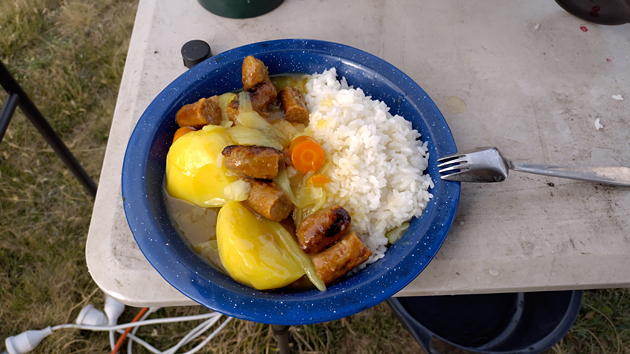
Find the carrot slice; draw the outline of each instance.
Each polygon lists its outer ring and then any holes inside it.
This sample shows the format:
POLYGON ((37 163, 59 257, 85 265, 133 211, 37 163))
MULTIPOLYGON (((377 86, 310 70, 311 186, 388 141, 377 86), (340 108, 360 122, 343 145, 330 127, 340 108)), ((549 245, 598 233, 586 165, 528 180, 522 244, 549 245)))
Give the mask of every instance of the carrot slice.
POLYGON ((328 178, 324 175, 320 174, 316 174, 308 178, 306 182, 306 185, 310 187, 317 187, 324 188, 327 183, 331 182, 329 178, 328 178))
POLYGON ((299 136, 293 140, 290 146, 290 152, 292 165, 301 173, 306 173, 317 170, 322 167, 325 161, 325 153, 322 147, 313 138, 306 136, 299 136))
POLYGON ((180 137, 187 133, 195 130, 189 127, 185 126, 180 128, 176 131, 173 139, 173 143, 180 137))
POLYGON ((295 137, 292 141, 289 147, 289 148, 291 152, 294 148, 294 147, 298 145, 302 142, 308 140, 314 140, 314 139, 308 136, 304 135, 300 135, 300 136, 295 137))

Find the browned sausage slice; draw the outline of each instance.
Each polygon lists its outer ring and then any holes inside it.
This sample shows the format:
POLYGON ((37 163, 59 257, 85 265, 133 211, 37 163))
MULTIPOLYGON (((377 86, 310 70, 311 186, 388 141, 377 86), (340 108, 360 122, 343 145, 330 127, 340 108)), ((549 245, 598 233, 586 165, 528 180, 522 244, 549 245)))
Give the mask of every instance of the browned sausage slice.
POLYGON ((232 145, 227 147, 221 152, 224 157, 223 163, 227 169, 239 175, 259 179, 273 179, 278 175, 279 162, 284 159, 284 155, 281 151, 271 147, 257 146, 250 146, 232 145))
MULTIPOLYGON (((253 110, 263 116, 267 115, 266 111, 270 104, 276 101, 277 97, 277 91, 271 82, 267 81, 262 81, 246 90, 244 92, 248 93, 250 98, 253 110)), ((239 96, 237 95, 228 105, 226 109, 226 115, 231 121, 235 121, 239 111, 239 96)))
POLYGON ((248 206, 248 207, 260 215, 270 220, 279 222, 288 217, 292 209, 292 203, 290 197, 280 188, 271 182, 265 182, 253 179, 247 179, 251 187, 249 198, 243 202, 248 206))
POLYGON ((269 105, 276 101, 277 97, 277 92, 275 87, 270 81, 266 80, 258 83, 245 91, 249 92, 252 104, 252 108, 256 111, 260 113, 262 111, 267 109, 269 105))
POLYGON ((351 215, 342 207, 336 206, 322 209, 304 219, 297 229, 296 235, 301 249, 307 254, 314 254, 320 252, 330 245, 334 243, 342 237, 347 231, 351 222, 351 215))
POLYGON ((243 60, 242 67, 242 80, 245 91, 246 90, 262 81, 270 81, 268 70, 262 61, 250 55, 243 60))
POLYGON ((287 86, 278 93, 278 98, 284 112, 284 119, 293 123, 300 123, 308 125, 309 121, 309 114, 301 91, 293 87, 287 86))
POLYGON ((329 248, 313 257, 312 261, 318 275, 323 282, 328 285, 368 259, 373 254, 370 250, 366 248, 354 231, 349 233, 338 242, 329 248))
POLYGON ((197 102, 183 106, 176 115, 176 121, 180 127, 189 126, 199 129, 206 125, 212 124, 215 125, 220 124, 222 119, 221 109, 218 102, 218 96, 214 96, 210 98, 202 98, 197 102))
POLYGON ((226 106, 226 115, 229 120, 233 122, 235 122, 237 117, 239 113, 239 100, 238 95, 226 106))

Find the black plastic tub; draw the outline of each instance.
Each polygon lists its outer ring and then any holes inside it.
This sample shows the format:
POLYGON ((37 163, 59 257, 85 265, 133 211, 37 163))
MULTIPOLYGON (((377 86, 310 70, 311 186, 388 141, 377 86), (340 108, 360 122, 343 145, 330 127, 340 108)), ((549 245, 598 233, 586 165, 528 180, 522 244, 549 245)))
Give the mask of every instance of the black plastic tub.
POLYGON ((532 354, 541 353, 554 345, 567 333, 578 315, 583 295, 583 290, 567 291, 444 296, 433 296, 389 298, 388 303, 398 318, 416 339, 427 353, 440 353, 433 347, 433 342, 436 338, 453 346, 476 353, 499 354, 497 353, 532 354))
POLYGON ((273 10, 279 6, 284 0, 198 0, 199 3, 207 10, 219 16, 238 19, 250 18, 260 16, 273 10))

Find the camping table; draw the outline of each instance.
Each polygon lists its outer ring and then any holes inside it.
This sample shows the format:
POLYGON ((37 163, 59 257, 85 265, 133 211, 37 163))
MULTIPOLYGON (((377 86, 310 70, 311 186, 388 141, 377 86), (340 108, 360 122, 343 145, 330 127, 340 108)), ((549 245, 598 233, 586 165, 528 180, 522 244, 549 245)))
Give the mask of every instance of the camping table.
MULTIPOLYGON (((195 0, 140 0, 87 240, 87 262, 91 275, 104 292, 130 306, 172 306, 196 304, 165 282, 146 260, 136 244, 126 222, 121 195, 121 172, 125 148, 135 124, 153 98, 185 70, 180 52, 182 45, 193 38, 208 41, 214 54, 250 43, 282 38, 304 38, 324 40, 349 45, 381 57, 406 73, 427 92, 444 114, 460 150, 489 145, 498 146, 506 156, 517 161, 537 163, 630 166, 630 25, 603 27, 573 17, 549 0, 499 1, 403 1, 333 0, 311 1, 287 0, 272 12, 253 19, 224 19, 203 9, 195 0), (599 119, 604 128, 596 129, 595 121, 599 119)), ((506 182, 491 184, 462 184, 461 199, 453 227, 439 253, 424 271, 396 296, 487 293, 597 288, 630 287, 630 189, 514 172, 506 182)))

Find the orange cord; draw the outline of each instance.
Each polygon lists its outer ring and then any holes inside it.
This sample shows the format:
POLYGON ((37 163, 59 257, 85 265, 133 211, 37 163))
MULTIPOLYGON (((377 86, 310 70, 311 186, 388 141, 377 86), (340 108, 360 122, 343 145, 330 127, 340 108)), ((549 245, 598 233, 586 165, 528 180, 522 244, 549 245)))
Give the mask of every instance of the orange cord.
MULTIPOLYGON (((133 327, 128 327, 118 340, 111 354, 116 354, 120 349, 124 341, 124 340, 131 331, 133 327)), ((132 323, 139 321, 140 319, 149 309, 150 308, 146 307, 140 310, 140 311, 131 322, 132 323)))

